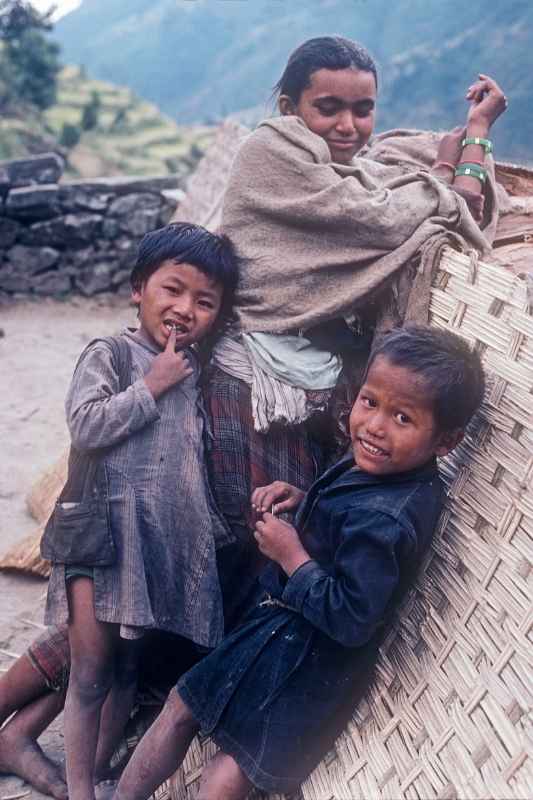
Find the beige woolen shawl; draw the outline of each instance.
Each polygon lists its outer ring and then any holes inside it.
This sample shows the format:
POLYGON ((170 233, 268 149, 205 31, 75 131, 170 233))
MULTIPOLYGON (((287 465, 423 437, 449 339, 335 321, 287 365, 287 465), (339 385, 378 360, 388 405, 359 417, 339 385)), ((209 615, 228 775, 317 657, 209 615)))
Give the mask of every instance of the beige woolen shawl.
MULTIPOLYGON (((489 239, 482 233, 469 212, 465 201, 446 185, 426 172, 435 157, 438 138, 424 134, 418 141, 401 133, 387 141, 375 139, 383 164, 372 158, 372 148, 348 166, 332 163, 327 144, 294 115, 266 120, 244 141, 235 158, 222 208, 222 230, 233 239, 243 263, 235 307, 242 330, 273 333, 297 332, 327 320, 350 315, 370 303, 380 289, 391 285, 405 266, 416 264, 416 280, 427 287, 444 244, 486 253, 490 248, 489 239)), ((421 292, 413 288, 409 302, 416 307, 421 292)), ((494 226, 495 206, 492 202, 490 232, 494 226)), ((410 316, 420 320, 420 309, 410 316)), ((411 289, 414 276, 411 268, 409 283, 411 289)))

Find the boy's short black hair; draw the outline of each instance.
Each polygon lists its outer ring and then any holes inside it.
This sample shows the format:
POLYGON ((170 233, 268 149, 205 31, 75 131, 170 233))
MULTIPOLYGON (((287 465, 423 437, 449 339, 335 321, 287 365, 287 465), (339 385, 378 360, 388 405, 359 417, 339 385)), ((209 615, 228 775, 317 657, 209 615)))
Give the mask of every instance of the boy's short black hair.
POLYGON ((427 326, 408 325, 402 328, 393 329, 379 337, 371 351, 366 370, 367 374, 374 360, 379 356, 387 358, 392 364, 411 370, 421 376, 425 381, 429 391, 433 394, 435 422, 441 431, 464 430, 471 418, 482 402, 485 385, 483 369, 478 353, 472 350, 466 341, 449 331, 427 326))
POLYGON ((233 244, 227 236, 213 233, 201 226, 186 222, 175 222, 150 232, 143 237, 138 248, 137 259, 130 276, 130 282, 133 289, 140 289, 150 277, 167 260, 177 263, 187 263, 193 265, 215 282, 221 285, 224 291, 223 296, 222 313, 227 312, 231 307, 238 279, 238 261, 233 244))

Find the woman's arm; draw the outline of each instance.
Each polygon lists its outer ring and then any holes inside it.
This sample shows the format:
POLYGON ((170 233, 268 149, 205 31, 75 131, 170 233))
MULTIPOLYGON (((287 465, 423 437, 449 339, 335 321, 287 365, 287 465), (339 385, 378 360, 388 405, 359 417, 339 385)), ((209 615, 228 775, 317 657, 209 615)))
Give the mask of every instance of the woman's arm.
POLYGON ((460 126, 455 128, 451 131, 443 135, 439 143, 436 159, 431 169, 431 173, 442 179, 450 185, 453 181, 456 167, 461 157, 462 151, 462 142, 466 135, 466 126, 460 126))
POLYGON ((75 372, 66 399, 66 407, 67 421, 73 446, 82 451, 88 451, 117 444, 149 423, 159 418, 159 413, 153 396, 143 378, 135 381, 124 392, 119 392, 119 378, 113 366, 111 350, 103 344, 98 343, 84 354, 75 372))
MULTIPOLYGON (((486 75, 480 74, 479 80, 469 87, 466 97, 471 103, 467 117, 466 134, 465 139, 468 141, 477 139, 488 140, 493 123, 507 109, 507 99, 496 82, 486 75)), ((467 143, 463 148, 459 164, 466 163, 472 163, 483 167, 487 150, 485 144, 467 143)), ((466 175, 455 175, 452 186, 474 192, 480 192, 482 186, 478 178, 466 175)))
POLYGON ((457 165, 469 163, 484 169, 487 146, 475 143, 463 145, 463 141, 479 139, 488 140, 492 124, 507 107, 507 100, 499 86, 488 76, 480 75, 479 80, 469 88, 466 97, 471 103, 465 127, 458 127, 443 136, 439 145, 437 156, 431 172, 451 185, 466 200, 471 212, 476 220, 481 221, 483 212, 483 184, 478 178, 468 175, 455 175, 457 165))
POLYGON ((442 137, 438 148, 436 160, 431 169, 431 173, 453 187, 454 191, 464 198, 473 217, 478 223, 482 221, 484 208, 484 195, 477 180, 473 189, 467 189, 454 183, 455 179, 455 170, 462 156, 463 148, 462 143, 466 136, 466 127, 458 127, 442 137))
POLYGON ((333 563, 327 570, 311 558, 302 545, 294 528, 266 514, 257 538, 261 551, 279 563, 289 576, 281 599, 301 614, 316 627, 336 641, 348 647, 362 646, 371 638, 382 620, 386 608, 400 578, 400 562, 406 550, 414 547, 414 537, 393 518, 379 511, 365 510, 361 512, 351 512, 338 522, 341 527, 341 543, 336 552, 333 563))

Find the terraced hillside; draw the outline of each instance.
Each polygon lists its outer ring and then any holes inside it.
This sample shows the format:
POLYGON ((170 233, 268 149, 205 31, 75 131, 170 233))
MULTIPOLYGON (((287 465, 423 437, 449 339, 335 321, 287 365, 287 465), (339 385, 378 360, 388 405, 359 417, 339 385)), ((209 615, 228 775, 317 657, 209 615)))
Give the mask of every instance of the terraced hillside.
POLYGON ((181 127, 160 112, 156 106, 139 98, 129 89, 87 78, 82 67, 66 66, 59 76, 57 98, 58 102, 45 113, 46 122, 53 133, 68 150, 68 172, 83 177, 124 174, 153 175, 181 172, 187 174, 196 164, 212 137, 212 129, 206 126, 181 127), (84 110, 96 103, 97 111, 93 118, 94 126, 83 129, 84 110), (73 126, 81 135, 78 143, 69 147, 67 126, 73 126))
POLYGON ((79 177, 86 178, 117 175, 164 175, 169 173, 188 174, 194 167, 212 138, 213 129, 207 126, 182 127, 166 116, 154 105, 139 98, 129 89, 88 78, 81 67, 67 66, 59 74, 57 103, 41 115, 25 111, 16 117, 0 120, 0 158, 13 158, 57 148, 58 143, 67 158, 66 177, 79 177), (87 106, 93 106, 92 117, 84 127, 82 118, 92 115, 87 106))

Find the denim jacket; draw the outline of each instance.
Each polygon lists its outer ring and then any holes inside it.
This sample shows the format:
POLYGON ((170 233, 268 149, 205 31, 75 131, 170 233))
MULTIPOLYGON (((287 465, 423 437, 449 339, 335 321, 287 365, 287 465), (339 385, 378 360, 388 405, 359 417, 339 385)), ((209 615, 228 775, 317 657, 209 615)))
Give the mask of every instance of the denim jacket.
POLYGON ((310 489, 296 518, 296 528, 311 558, 288 578, 276 564, 271 563, 261 575, 262 599, 244 622, 210 655, 181 680, 177 690, 194 711, 204 733, 212 733, 219 745, 239 746, 247 756, 250 774, 260 775, 262 789, 291 792, 311 771, 343 728, 370 680, 387 622, 406 588, 410 585, 421 556, 430 542, 444 497, 435 462, 397 475, 374 476, 356 469, 350 457, 331 468, 310 489))
POLYGON ((443 502, 443 487, 434 461, 408 472, 382 476, 375 476, 354 468, 353 458, 349 457, 340 461, 315 482, 306 496, 295 520, 302 543, 312 557, 287 579, 281 568, 273 564, 266 569, 261 578, 262 587, 270 594, 297 611, 315 627, 340 644, 350 647, 360 647, 368 641, 384 621, 386 613, 412 577, 412 571, 430 542, 443 502))

